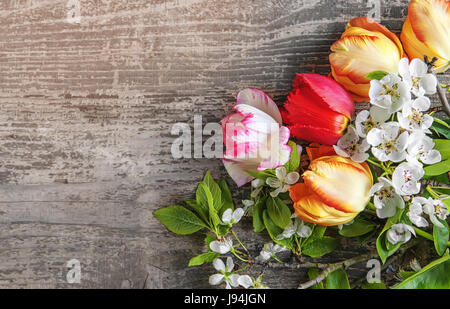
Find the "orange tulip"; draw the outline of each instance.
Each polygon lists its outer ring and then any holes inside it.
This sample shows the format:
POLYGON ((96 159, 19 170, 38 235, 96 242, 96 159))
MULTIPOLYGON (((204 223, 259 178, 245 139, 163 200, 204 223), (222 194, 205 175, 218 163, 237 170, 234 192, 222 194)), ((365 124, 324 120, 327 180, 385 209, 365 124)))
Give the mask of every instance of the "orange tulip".
POLYGON ((442 0, 412 0, 408 8, 408 16, 403 26, 402 32, 400 37, 404 47, 410 59, 417 58, 424 59, 424 54, 431 60, 434 56, 438 59, 435 65, 435 71, 439 73, 447 70, 450 66, 450 1, 442 0))
POLYGON ((376 71, 383 71, 389 73, 397 73, 399 60, 405 55, 399 38, 385 27, 366 17, 353 18, 347 25, 346 29, 339 40, 334 43, 331 47, 332 52, 329 57, 332 72, 331 73, 332 77, 345 88, 353 94, 353 99, 358 102, 369 100, 370 80, 366 78, 367 74, 376 71))
POLYGON ((289 188, 290 196, 294 203, 295 212, 299 218, 305 221, 325 226, 330 226, 344 224, 354 219, 366 206, 370 198, 369 191, 373 184, 371 171, 366 163, 357 163, 349 159, 335 155, 328 155, 317 158, 313 157, 322 154, 332 154, 332 147, 325 146, 306 150, 312 161, 308 171, 303 173, 304 183, 299 183, 289 188))

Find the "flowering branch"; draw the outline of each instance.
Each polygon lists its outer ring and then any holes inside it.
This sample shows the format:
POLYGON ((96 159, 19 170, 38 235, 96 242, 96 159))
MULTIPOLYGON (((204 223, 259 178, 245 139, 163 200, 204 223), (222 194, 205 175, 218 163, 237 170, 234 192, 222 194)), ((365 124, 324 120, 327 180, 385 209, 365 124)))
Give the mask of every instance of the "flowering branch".
MULTIPOLYGON (((445 93, 444 89, 443 89, 438 80, 437 87, 437 93, 441 102, 443 109, 448 116, 450 116, 450 106, 445 93)), ((433 69, 435 63, 438 59, 434 56, 431 61, 430 61, 426 55, 424 57, 424 61, 428 66, 428 73, 430 73, 436 76, 436 78, 437 78, 436 74, 433 69)))

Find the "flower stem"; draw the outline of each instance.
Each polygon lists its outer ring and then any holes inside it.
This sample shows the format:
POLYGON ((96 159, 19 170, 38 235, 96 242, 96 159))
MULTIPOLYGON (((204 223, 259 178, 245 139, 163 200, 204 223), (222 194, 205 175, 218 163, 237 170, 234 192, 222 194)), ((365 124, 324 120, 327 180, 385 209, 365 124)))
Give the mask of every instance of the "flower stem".
MULTIPOLYGON (((418 235, 423 237, 429 240, 434 241, 434 239, 432 235, 418 228, 413 226, 413 227, 415 231, 418 235)), ((450 241, 447 242, 447 247, 450 247, 450 241)))
POLYGON ((248 253, 249 253, 249 252, 239 239, 233 230, 231 228, 231 231, 233 235, 243 249, 248 253))
POLYGON ((439 197, 435 191, 434 191, 430 185, 429 184, 426 188, 426 189, 430 194, 433 198, 438 199, 439 199, 439 197))
POLYGON ((231 251, 232 254, 240 260, 246 263, 250 263, 250 261, 245 259, 240 256, 239 255, 234 248, 231 251))

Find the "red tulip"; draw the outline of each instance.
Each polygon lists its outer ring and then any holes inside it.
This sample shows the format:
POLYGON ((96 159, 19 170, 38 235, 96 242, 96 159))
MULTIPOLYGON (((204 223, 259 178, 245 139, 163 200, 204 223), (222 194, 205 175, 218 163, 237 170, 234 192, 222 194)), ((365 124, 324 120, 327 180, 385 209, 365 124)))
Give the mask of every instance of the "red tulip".
POLYGON ((293 89, 284 105, 282 112, 283 121, 290 130, 292 136, 311 142, 315 142, 327 145, 334 145, 343 135, 351 119, 355 109, 354 103, 348 92, 340 85, 330 78, 315 74, 297 74, 293 84, 293 89))

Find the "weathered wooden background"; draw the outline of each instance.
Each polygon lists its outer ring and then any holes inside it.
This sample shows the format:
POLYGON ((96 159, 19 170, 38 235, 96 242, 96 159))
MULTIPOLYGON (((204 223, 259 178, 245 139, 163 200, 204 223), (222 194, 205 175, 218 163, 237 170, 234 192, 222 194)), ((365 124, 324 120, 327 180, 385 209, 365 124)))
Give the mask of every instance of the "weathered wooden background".
MULTIPOLYGON (((80 0, 81 23, 68 23, 68 5, 78 1, 58 0, 1 0, 0 8, 0 288, 207 288, 209 275, 215 270, 210 266, 187 268, 189 258, 204 251, 202 236, 175 236, 162 227, 152 215, 153 210, 193 197, 196 185, 208 168, 217 177, 225 174, 220 160, 200 159, 173 160, 170 148, 175 137, 169 133, 175 122, 193 122, 194 115, 202 115, 204 123, 217 121, 229 111, 239 90, 248 87, 261 88, 281 104, 291 87, 291 82, 296 72, 315 72, 327 74, 329 46, 339 37, 347 21, 353 17, 367 15, 376 2, 367 0, 335 1, 327 0, 80 0), (66 262, 75 258, 81 262, 81 284, 68 284, 66 262)), ((407 13, 407 0, 381 1, 381 22, 397 33, 407 13)), ((286 269, 266 269, 265 280, 271 287, 293 287, 306 279, 305 272, 286 269)), ((257 253, 267 239, 252 232, 250 222, 244 222, 238 232, 253 252, 257 253)), ((344 244, 331 258, 337 260, 365 248, 344 244)), ((364 275, 362 264, 351 276, 364 275)))

